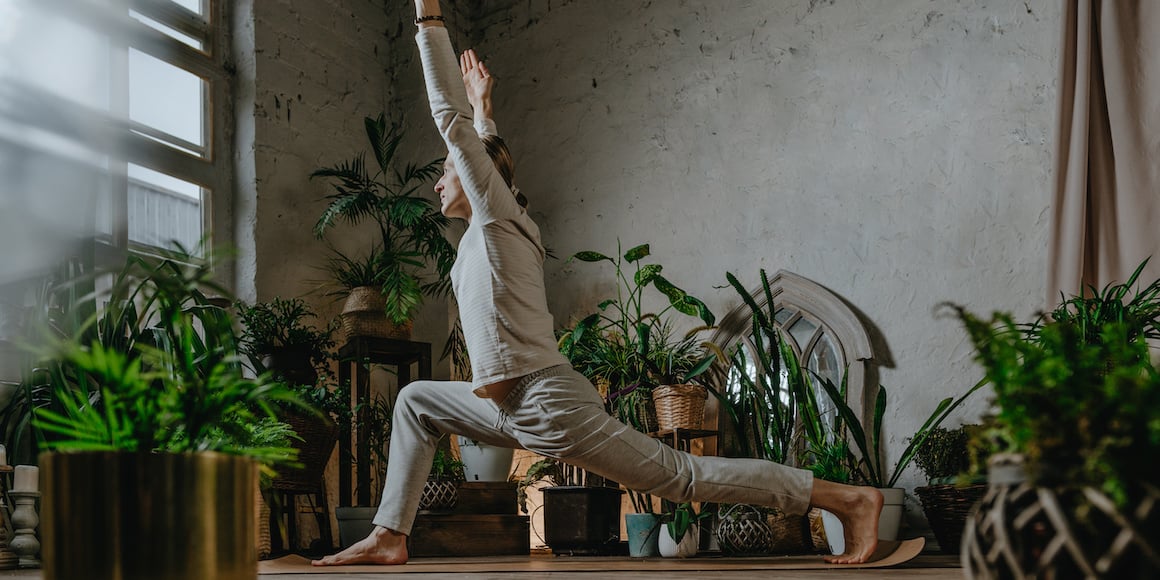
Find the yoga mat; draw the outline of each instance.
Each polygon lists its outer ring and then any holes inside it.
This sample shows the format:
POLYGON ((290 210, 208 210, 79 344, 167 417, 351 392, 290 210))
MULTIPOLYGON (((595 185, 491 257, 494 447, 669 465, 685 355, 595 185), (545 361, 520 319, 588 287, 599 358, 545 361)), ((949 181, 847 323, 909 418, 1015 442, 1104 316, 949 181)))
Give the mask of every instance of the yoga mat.
POLYGON ((259 562, 259 573, 265 575, 285 575, 323 573, 339 574, 442 573, 548 572, 641 571, 703 571, 845 569, 881 568, 899 565, 916 557, 926 544, 923 538, 901 541, 880 540, 878 548, 869 563, 848 565, 828 564, 819 556, 799 556, 732 558, 693 558, 687 559, 665 558, 586 557, 548 557, 514 556, 459 558, 427 558, 413 559, 403 566, 356 565, 333 567, 312 567, 309 559, 295 555, 259 562))

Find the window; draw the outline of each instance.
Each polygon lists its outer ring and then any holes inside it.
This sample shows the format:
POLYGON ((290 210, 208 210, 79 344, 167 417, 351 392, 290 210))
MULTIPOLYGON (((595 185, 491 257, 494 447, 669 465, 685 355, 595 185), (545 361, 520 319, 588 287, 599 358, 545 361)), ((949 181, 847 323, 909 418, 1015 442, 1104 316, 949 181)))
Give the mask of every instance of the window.
MULTIPOLYGON (((86 160, 107 180, 88 215, 97 222, 91 226, 99 240, 115 248, 148 252, 182 246, 193 250, 204 237, 209 246, 230 240, 212 239, 205 234, 230 228, 213 228, 213 202, 229 192, 231 171, 227 138, 229 79, 226 64, 229 44, 224 15, 230 2, 223 0, 0 0, 0 11, 19 21, 11 35, 32 29, 13 43, 23 52, 14 75, 30 86, 28 94, 55 101, 52 109, 66 118, 107 119, 105 141, 68 134, 67 130, 42 121, 34 131, 43 139, 87 143, 86 160)), ((45 145, 58 155, 68 147, 45 145)))

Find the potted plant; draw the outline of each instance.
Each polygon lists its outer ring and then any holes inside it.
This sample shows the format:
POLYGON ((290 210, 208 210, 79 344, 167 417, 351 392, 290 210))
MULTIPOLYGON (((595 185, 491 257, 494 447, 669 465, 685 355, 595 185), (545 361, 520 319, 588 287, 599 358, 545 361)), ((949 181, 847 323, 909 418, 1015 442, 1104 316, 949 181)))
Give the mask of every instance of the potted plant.
POLYGON ((369 167, 363 154, 345 162, 313 172, 311 178, 328 178, 335 192, 325 198, 330 201, 315 225, 315 234, 320 238, 341 220, 356 226, 368 219, 377 227, 378 239, 364 259, 350 259, 339 252, 331 263, 331 271, 344 273, 337 278, 341 286, 349 287, 352 281, 368 284, 352 288, 344 308, 344 328, 349 336, 362 335, 409 338, 411 321, 425 295, 444 296, 450 289, 449 275, 456 253, 443 234, 448 221, 431 201, 421 195, 420 186, 440 172, 442 159, 398 167, 396 157, 404 135, 394 127, 388 127, 381 113, 377 118, 366 118, 363 124, 374 156, 369 167), (382 312, 392 329, 368 316, 382 312), (429 267, 435 272, 432 278, 424 275, 429 267))
POLYGON ((527 488, 545 480, 550 486, 543 488, 544 540, 555 554, 588 555, 606 555, 616 552, 620 537, 620 508, 623 492, 614 484, 597 475, 548 457, 533 463, 517 486, 517 494, 521 510, 527 513, 527 488))
POLYGON ((464 466, 462 462, 454 458, 447 450, 440 448, 435 452, 431 469, 420 500, 419 509, 440 512, 451 511, 458 502, 457 488, 459 483, 464 481, 464 466))
POLYGON ((982 426, 974 425, 950 429, 938 428, 932 429, 925 443, 916 449, 915 462, 928 478, 928 485, 916 487, 915 491, 921 501, 924 513, 939 544, 940 550, 945 554, 959 554, 962 534, 970 510, 983 496, 986 489, 985 477, 981 475, 967 475, 971 470, 970 442, 972 438, 968 430, 978 432, 982 426))
POLYGON ((271 371, 277 379, 293 385, 313 385, 318 382, 319 370, 328 364, 331 351, 335 345, 332 337, 334 326, 330 325, 322 329, 307 323, 306 319, 316 317, 314 311, 300 298, 286 300, 276 296, 272 301, 249 305, 239 301, 235 306, 243 328, 239 347, 257 373, 271 371))
MULTIPOLYGON (((570 359, 577 370, 595 382, 608 384, 610 401, 613 406, 629 405, 630 409, 618 412, 640 430, 650 433, 672 425, 654 427, 647 408, 640 412, 641 403, 656 402, 654 389, 673 382, 673 388, 663 389, 660 399, 667 408, 678 398, 687 397, 694 402, 708 398, 703 386, 687 384, 711 366, 716 355, 713 351, 696 356, 697 346, 695 335, 715 323, 715 318, 704 302, 672 284, 662 273, 663 267, 658 264, 642 264, 642 260, 651 254, 650 245, 642 244, 630 249, 614 258, 592 251, 577 252, 572 259, 590 263, 608 262, 614 266, 618 297, 602 301, 598 306, 599 311, 582 319, 560 337, 561 351, 570 359), (672 340, 672 332, 666 317, 671 311, 699 318, 704 325, 691 330, 679 341, 672 340), (655 314, 644 309, 645 291, 649 286, 666 297, 667 306, 655 314), (633 267, 630 279, 626 268, 633 267)), ((703 417, 694 417, 695 426, 685 425, 681 428, 697 428, 703 417)))
POLYGON ((131 257, 126 268, 114 276, 109 294, 85 298, 91 312, 101 303, 105 307, 72 337, 40 347, 41 357, 58 363, 46 378, 53 405, 37 408, 33 422, 50 451, 40 457, 44 487, 42 521, 44 578, 257 578, 255 514, 259 465, 288 460, 295 454, 291 448, 255 445, 251 427, 263 417, 274 417, 274 403, 299 404, 295 396, 283 385, 264 376, 252 379, 244 377, 230 313, 200 290, 214 287, 208 262, 186 254, 167 254, 157 261, 131 257), (188 501, 193 496, 214 501, 188 501))
POLYGON ((662 516, 664 524, 659 541, 659 552, 662 557, 670 557, 685 558, 695 556, 698 550, 699 542, 699 521, 712 514, 705 512, 698 512, 692 503, 687 502, 676 504, 666 501, 666 508, 662 516))
POLYGON ((1160 453, 1160 374, 1147 341, 1160 338, 1160 280, 1136 290, 1139 268, 1126 283, 1109 286, 1066 301, 1058 310, 1029 324, 1018 324, 1010 314, 998 313, 987 319, 953 307, 976 349, 976 356, 994 389, 994 420, 1004 452, 991 459, 1016 456, 1025 469, 1015 478, 1007 469, 989 469, 990 488, 964 532, 963 561, 968 573, 982 575, 1074 577, 1087 576, 1155 577, 1160 574, 1159 494, 1150 458, 1160 453), (1063 543, 1065 550, 1048 549, 1063 543))

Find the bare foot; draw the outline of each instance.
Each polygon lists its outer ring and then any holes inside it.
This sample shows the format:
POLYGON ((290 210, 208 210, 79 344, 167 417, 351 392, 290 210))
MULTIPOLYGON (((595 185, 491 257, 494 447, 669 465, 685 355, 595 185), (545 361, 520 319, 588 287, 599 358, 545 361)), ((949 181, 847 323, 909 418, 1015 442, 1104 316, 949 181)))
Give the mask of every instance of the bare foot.
POLYGON ((823 558, 826 562, 836 564, 857 564, 866 562, 876 550, 879 520, 884 501, 881 492, 871 487, 842 486, 838 498, 838 506, 826 509, 838 516, 842 523, 845 542, 845 551, 841 554, 823 558))
POLYGON ((407 563, 408 557, 406 545, 406 535, 382 527, 376 526, 370 535, 337 554, 312 561, 312 566, 335 566, 359 564, 394 565, 407 563))

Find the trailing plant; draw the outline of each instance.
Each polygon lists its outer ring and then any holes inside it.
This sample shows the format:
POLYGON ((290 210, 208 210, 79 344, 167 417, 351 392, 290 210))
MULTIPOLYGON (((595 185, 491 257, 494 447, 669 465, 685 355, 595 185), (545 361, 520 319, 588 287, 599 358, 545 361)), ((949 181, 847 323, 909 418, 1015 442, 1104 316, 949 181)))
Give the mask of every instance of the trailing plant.
POLYGON ((366 265, 361 274, 372 273, 371 279, 378 280, 386 301, 386 314, 395 324, 402 324, 412 319, 424 295, 445 296, 450 290, 450 272, 456 253, 443 234, 449 221, 430 200, 419 194, 423 184, 439 174, 442 158, 422 164, 407 163, 400 169, 396 158, 404 135, 395 127, 388 127, 382 114, 364 119, 364 127, 371 146, 373 165, 368 166, 364 154, 330 167, 315 170, 310 177, 328 179, 335 192, 325 197, 330 202, 314 227, 315 234, 320 238, 341 220, 355 226, 366 220, 374 222, 380 238, 366 262, 357 262, 339 254, 337 265, 366 265), (430 278, 424 272, 429 266, 434 272, 430 278))
MULTIPOLYGON (((1010 450, 1026 456, 1032 481, 1047 486, 1089 486, 1101 489, 1122 508, 1143 495, 1142 487, 1156 480, 1149 459, 1160 453, 1160 372, 1149 358, 1151 353, 1146 339, 1150 323, 1144 319, 1101 321, 1097 327, 1065 317, 1036 324, 1032 332, 1005 313, 996 313, 984 320, 958 306, 952 306, 976 349, 976 357, 994 388, 994 420, 1010 450)), ((1107 305, 1103 296, 1092 298, 1090 310, 1107 305)), ((1090 309, 1080 301, 1071 301, 1083 312, 1090 309)))

